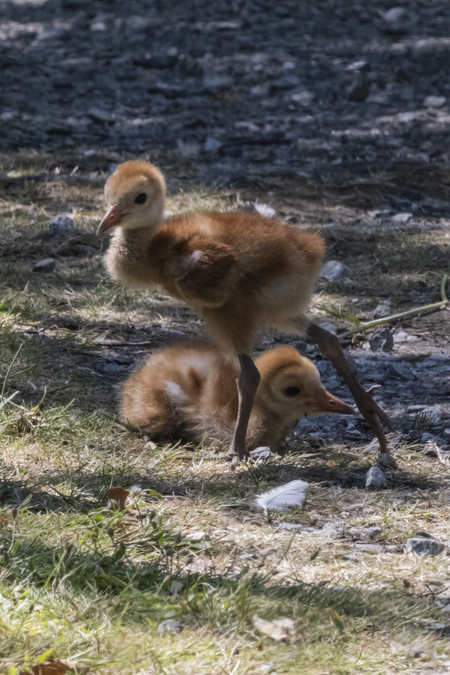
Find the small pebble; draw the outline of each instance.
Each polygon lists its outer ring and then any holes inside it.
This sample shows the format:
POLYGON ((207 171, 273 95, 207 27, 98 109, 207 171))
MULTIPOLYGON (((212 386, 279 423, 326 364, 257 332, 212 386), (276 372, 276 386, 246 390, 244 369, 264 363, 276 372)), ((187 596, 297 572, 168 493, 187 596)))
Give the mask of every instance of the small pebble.
POLYGON ((393 216, 392 220, 397 223, 405 223, 409 221, 412 217, 412 214, 407 212, 402 212, 393 216))
POLYGON ((366 488, 372 488, 377 489, 387 487, 387 482, 386 478, 384 474, 379 467, 371 467, 366 475, 366 482, 365 484, 366 488))
POLYGON ((445 548, 444 544, 438 541, 433 539, 423 538, 409 538, 406 543, 406 552, 410 553, 414 553, 420 556, 430 555, 431 556, 435 556, 441 553, 445 548))
POLYGON ((391 305, 390 301, 385 301, 377 306, 373 312, 373 318, 375 319, 379 319, 384 318, 390 315, 391 313, 391 305))
POLYGON ((52 272, 55 268, 56 261, 52 258, 47 258, 40 261, 35 264, 32 271, 35 272, 42 273, 40 272, 48 273, 52 272))
POLYGON ((374 526, 366 528, 365 532, 370 538, 374 538, 380 534, 381 530, 380 528, 376 526, 374 526))
POLYGON ((436 442, 432 441, 428 441, 425 445, 423 452, 425 456, 434 458, 438 458, 440 454, 440 450, 436 442))
POLYGON ((388 22, 397 22, 405 18, 406 18, 407 13, 404 7, 394 7, 387 11, 383 15, 383 19, 388 22))
POLYGON ((345 273, 347 268, 343 264, 338 261, 330 260, 324 266, 319 274, 319 277, 326 280, 330 282, 336 281, 338 278, 342 277, 345 273))
POLYGON ((321 532, 325 534, 333 535, 337 535, 343 528, 342 524, 338 522, 330 522, 325 524, 322 528, 321 532))
POLYGON ((429 441, 434 442, 437 440, 435 436, 427 432, 424 432, 421 437, 420 439, 421 443, 425 444, 429 441))
POLYGON ((320 327, 330 332, 335 334, 337 333, 337 329, 335 325, 329 322, 322 322, 324 323, 320 323, 320 327))
POLYGON ((446 98, 441 96, 428 96, 424 101, 424 106, 426 107, 437 108, 441 107, 445 104, 446 100, 446 98))
POLYGON ((216 139, 211 137, 208 137, 205 142, 204 148, 205 152, 209 152, 214 153, 218 151, 222 146, 222 143, 216 139))
POLYGON ((388 328, 384 328, 384 329, 374 332, 369 339, 369 343, 371 348, 373 352, 379 351, 383 351, 388 352, 393 350, 394 344, 394 339, 393 335, 388 328))
POLYGON ((160 623, 158 627, 158 632, 162 635, 167 631, 171 632, 180 633, 184 630, 185 626, 178 621, 173 619, 169 619, 160 623))
POLYGON ((48 229, 49 233, 53 236, 65 233, 70 230, 73 230, 75 227, 75 223, 71 217, 64 213, 58 213, 55 217, 51 222, 48 229))
POLYGON ((281 529, 291 531, 300 531, 304 529, 304 526, 300 524, 297 524, 284 522, 279 525, 279 529, 281 529))
POLYGON ((272 218, 276 213, 275 209, 266 204, 262 204, 255 201, 254 206, 255 210, 261 215, 267 218, 272 218))
POLYGON ((195 531, 185 535, 185 539, 193 542, 202 541, 210 538, 207 532, 203 531, 195 531))
POLYGON ((276 456, 274 452, 273 454, 268 446, 262 446, 257 448, 249 453, 249 456, 254 459, 264 459, 276 456))

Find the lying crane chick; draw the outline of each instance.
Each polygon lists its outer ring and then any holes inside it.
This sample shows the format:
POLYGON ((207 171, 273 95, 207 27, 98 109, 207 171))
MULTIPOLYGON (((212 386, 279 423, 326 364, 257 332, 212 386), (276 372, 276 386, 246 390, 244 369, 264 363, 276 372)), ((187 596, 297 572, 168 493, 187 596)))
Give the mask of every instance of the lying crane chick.
MULTIPOLYGON (((239 375, 239 365, 225 359, 218 349, 209 344, 198 343, 165 348, 150 356, 142 368, 133 372, 122 388, 121 413, 123 420, 154 438, 170 436, 197 443, 203 440, 209 445, 223 449, 230 443, 238 414, 238 391, 235 383, 239 375)), ((356 414, 352 408, 326 391, 321 383, 318 371, 314 364, 290 347, 279 347, 266 352, 255 361, 261 376, 249 423, 246 446, 247 453, 261 445, 274 449, 285 436, 294 421, 306 416, 331 413, 356 414)))
POLYGON ((165 180, 157 168, 143 161, 131 161, 120 164, 106 182, 105 193, 108 209, 98 228, 99 234, 111 228, 115 229, 106 257, 106 264, 111 277, 129 286, 161 286, 167 293, 187 303, 204 317, 215 341, 224 353, 238 358, 240 367, 238 382, 238 410, 230 454, 241 459, 246 455, 246 432, 260 376, 250 356, 256 331, 259 327, 269 326, 291 333, 306 334, 316 342, 326 357, 331 360, 348 385, 360 410, 380 439, 380 452, 386 453, 386 440, 378 418, 388 424, 390 420, 374 401, 371 391, 365 392, 349 366, 336 337, 307 319, 305 315, 315 280, 323 264, 324 244, 321 236, 257 214, 239 213, 187 213, 164 220, 165 180))

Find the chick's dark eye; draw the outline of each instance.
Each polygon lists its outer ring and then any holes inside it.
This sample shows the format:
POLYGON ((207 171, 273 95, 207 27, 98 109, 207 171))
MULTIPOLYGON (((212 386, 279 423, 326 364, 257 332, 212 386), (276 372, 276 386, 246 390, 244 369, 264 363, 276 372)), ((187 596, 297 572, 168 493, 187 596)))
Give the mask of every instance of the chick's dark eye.
POLYGON ((295 396, 299 394, 300 392, 300 391, 299 387, 292 386, 287 388, 286 387, 285 394, 289 396, 295 396))
POLYGON ((142 192, 137 195, 134 201, 134 203, 139 204, 144 204, 146 201, 147 197, 146 193, 142 192))

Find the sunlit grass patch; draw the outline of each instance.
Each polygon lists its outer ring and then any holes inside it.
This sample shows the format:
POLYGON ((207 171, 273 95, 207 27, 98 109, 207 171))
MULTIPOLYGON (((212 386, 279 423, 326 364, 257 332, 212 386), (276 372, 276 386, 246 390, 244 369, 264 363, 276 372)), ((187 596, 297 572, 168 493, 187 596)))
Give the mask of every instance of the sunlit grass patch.
MULTIPOLYGON (((268 672, 320 675, 384 674, 444 669, 449 658, 445 637, 449 622, 445 608, 450 592, 447 556, 419 558, 404 552, 405 542, 419 529, 446 543, 450 537, 449 469, 405 442, 395 448, 399 469, 389 475, 389 488, 375 493, 365 489, 364 475, 377 457, 352 443, 317 445, 297 438, 286 441, 284 455, 266 460, 251 460, 234 471, 221 455, 208 448, 172 443, 146 443, 117 419, 117 387, 133 366, 159 346, 204 333, 201 319, 160 292, 148 289, 128 290, 106 278, 100 246, 92 255, 63 255, 39 237, 59 210, 72 215, 77 228, 92 236, 104 209, 101 181, 75 178, 38 182, 27 180, 64 162, 16 158, 3 168, 11 172, 11 186, 0 194, 0 228, 7 251, 0 265, 0 652, 0 671, 15 675, 52 656, 83 672, 152 675, 261 675, 268 672), (255 495, 298 478, 310 483, 303 506, 266 514, 254 506, 255 495), (284 617, 294 621, 293 629, 280 643, 255 628, 254 615, 270 622, 284 617), (119 486, 130 491, 125 511, 109 508, 102 499, 108 490, 119 486), (56 270, 48 275, 32 273, 34 262, 50 254, 56 257, 56 270), (173 619, 180 622, 183 632, 163 631, 162 622, 173 619), (109 357, 121 365, 115 375, 104 369, 109 357), (373 539, 363 533, 372 526, 380 530, 373 539), (307 529, 284 530, 286 523, 307 529)), ((349 312, 365 320, 378 303, 380 293, 391 298, 395 307, 439 290, 442 256, 434 248, 424 262, 421 252, 437 244, 445 251, 445 232, 433 231, 360 240, 330 238, 330 257, 343 260, 351 271, 349 283, 321 284, 314 305, 344 325, 349 312)), ((168 211, 248 209, 252 200, 277 205, 278 196, 189 185, 175 177, 169 183, 168 211)), ((290 195, 292 210, 297 210, 302 228, 325 222, 323 204, 306 196, 299 207, 295 189, 290 195)), ((75 165, 67 161, 62 171, 69 175, 75 165)), ((339 216, 350 215, 350 205, 339 216)))

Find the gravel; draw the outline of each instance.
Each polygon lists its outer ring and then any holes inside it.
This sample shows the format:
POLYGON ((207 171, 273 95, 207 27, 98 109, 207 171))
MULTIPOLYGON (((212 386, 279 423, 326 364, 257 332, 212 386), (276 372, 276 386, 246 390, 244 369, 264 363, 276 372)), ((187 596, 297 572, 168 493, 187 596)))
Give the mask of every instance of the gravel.
POLYGON ((191 169, 203 176, 215 176, 208 169, 226 157, 233 159, 231 173, 248 175, 278 172, 350 171, 360 176, 362 171, 394 168, 403 161, 423 166, 448 163, 447 124, 448 107, 447 54, 441 43, 450 22, 450 3, 440 3, 432 8, 425 3, 389 8, 380 0, 367 5, 350 5, 343 8, 342 3, 260 3, 256 6, 245 0, 235 5, 200 0, 195 3, 135 1, 132 11, 117 3, 106 6, 99 0, 64 0, 58 7, 56 28, 53 3, 8 3, 3 7, 0 97, 0 150, 7 153, 22 148, 76 149, 137 154, 155 149, 162 151, 162 161, 179 155, 176 139, 202 147, 221 130, 225 143, 215 152, 200 153, 191 169), (234 143, 237 123, 249 123, 245 137, 234 143))

